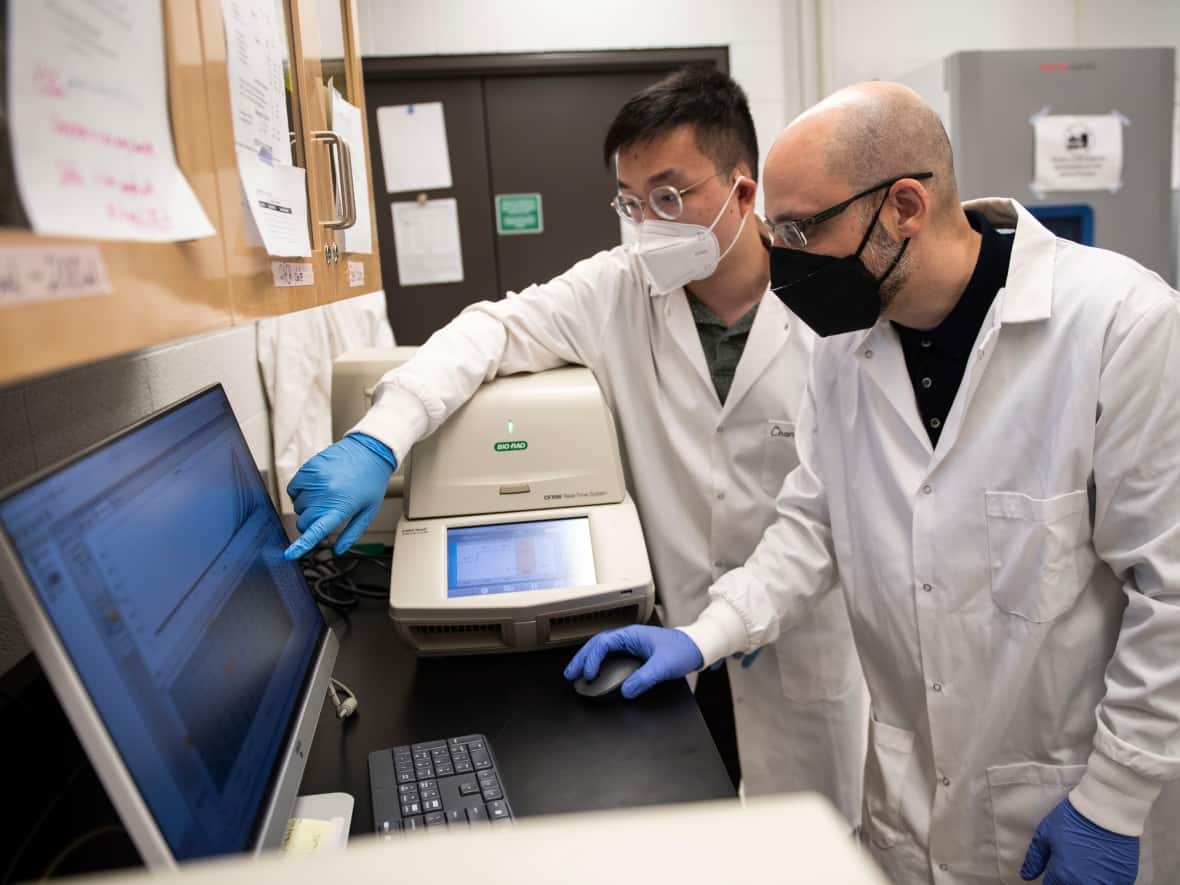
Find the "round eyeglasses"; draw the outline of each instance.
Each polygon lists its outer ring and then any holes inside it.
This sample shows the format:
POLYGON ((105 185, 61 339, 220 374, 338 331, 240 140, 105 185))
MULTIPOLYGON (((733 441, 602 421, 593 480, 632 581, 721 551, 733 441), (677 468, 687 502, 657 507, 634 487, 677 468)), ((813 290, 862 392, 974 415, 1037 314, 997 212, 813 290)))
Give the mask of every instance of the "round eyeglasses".
POLYGON ((673 185, 664 185, 653 188, 645 200, 630 194, 617 193, 611 201, 612 206, 622 219, 639 224, 646 218, 646 208, 650 207, 654 214, 665 220, 672 221, 679 219, 683 212, 683 196, 712 179, 728 173, 717 172, 680 190, 673 185))

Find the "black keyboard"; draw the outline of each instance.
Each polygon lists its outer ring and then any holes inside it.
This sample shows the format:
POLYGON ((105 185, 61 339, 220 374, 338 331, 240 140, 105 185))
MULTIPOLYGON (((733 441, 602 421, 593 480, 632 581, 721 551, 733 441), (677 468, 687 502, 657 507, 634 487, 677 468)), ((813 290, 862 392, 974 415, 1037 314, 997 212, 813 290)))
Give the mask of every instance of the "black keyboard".
POLYGON ((375 829, 380 834, 449 827, 509 823, 513 816, 490 745, 483 735, 470 735, 377 751, 369 754, 369 769, 375 829))

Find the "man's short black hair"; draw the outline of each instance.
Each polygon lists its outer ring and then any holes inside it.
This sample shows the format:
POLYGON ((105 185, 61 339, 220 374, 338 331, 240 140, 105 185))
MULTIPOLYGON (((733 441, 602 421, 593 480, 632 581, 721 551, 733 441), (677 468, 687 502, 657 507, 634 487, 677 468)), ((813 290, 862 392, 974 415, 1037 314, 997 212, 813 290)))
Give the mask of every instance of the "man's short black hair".
POLYGON ((758 175, 758 152, 757 139, 745 92, 730 76, 706 66, 691 66, 675 72, 632 96, 616 114, 604 141, 604 159, 609 166, 621 148, 649 140, 684 125, 692 125, 697 148, 714 162, 719 171, 726 172, 743 162, 748 165, 751 177, 756 180, 758 175))

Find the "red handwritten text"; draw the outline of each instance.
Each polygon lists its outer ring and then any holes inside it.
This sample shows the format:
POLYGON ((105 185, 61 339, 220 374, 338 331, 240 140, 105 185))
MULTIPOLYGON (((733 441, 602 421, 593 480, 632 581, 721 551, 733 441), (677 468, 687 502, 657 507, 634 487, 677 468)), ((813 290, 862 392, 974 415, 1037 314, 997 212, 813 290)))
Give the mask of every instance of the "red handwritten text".
POLYGON ((54 116, 52 125, 54 132, 60 135, 78 140, 94 142, 138 155, 152 155, 156 152, 154 144, 150 141, 137 140, 120 135, 93 128, 82 122, 63 120, 54 116))

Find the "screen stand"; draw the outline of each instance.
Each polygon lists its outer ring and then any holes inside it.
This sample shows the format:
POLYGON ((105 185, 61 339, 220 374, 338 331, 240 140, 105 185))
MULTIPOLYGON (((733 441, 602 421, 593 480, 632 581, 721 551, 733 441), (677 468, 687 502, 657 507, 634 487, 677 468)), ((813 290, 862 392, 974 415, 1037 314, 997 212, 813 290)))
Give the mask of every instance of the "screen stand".
POLYGON ((352 795, 341 792, 298 796, 292 812, 292 819, 297 820, 328 821, 336 824, 336 844, 323 846, 327 848, 342 849, 346 846, 350 829, 355 800, 352 795))

